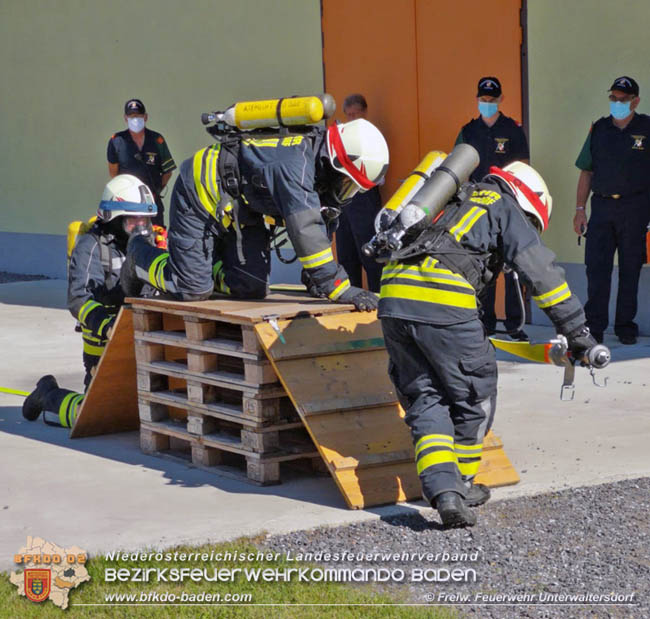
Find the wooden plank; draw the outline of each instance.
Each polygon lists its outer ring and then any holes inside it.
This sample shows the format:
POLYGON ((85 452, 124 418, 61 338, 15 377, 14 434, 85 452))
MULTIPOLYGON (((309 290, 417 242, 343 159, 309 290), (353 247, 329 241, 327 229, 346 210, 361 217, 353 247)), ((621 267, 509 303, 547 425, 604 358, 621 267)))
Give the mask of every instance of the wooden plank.
POLYGON ((136 365, 134 349, 132 311, 122 306, 116 320, 112 335, 100 360, 71 432, 71 437, 75 438, 135 430, 139 428, 136 376, 136 365))
POLYGON ((482 483, 490 487, 498 487, 515 484, 519 482, 520 478, 509 459, 502 448, 484 451, 480 469, 475 479, 476 483, 482 483))
POLYGON ((158 299, 127 298, 127 301, 140 310, 162 311, 166 314, 175 314, 180 316, 191 315, 198 318, 213 319, 217 318, 240 324, 249 324, 261 322, 268 316, 273 315, 285 320, 300 315, 348 312, 354 309, 352 305, 335 304, 328 301, 312 298, 308 294, 275 292, 262 300, 249 301, 220 298, 197 302, 186 302, 158 299))
POLYGON ((328 315, 277 321, 283 340, 271 324, 265 323, 258 326, 257 331, 270 356, 276 360, 310 357, 359 351, 380 350, 385 348, 381 326, 374 312, 356 312, 352 313, 328 315))
POLYGON ((192 340, 181 333, 177 332, 157 331, 143 332, 145 331, 136 331, 135 336, 136 342, 140 341, 144 342, 175 346, 200 351, 227 355, 246 359, 255 360, 259 358, 255 353, 244 352, 243 343, 223 338, 213 338, 201 340, 192 340))
MULTIPOLYGON (((240 424, 244 427, 254 428, 256 432, 271 432, 279 430, 300 428, 304 427, 302 421, 280 422, 264 425, 257 420, 244 415, 241 407, 222 403, 208 403, 202 404, 190 401, 182 394, 174 393, 167 391, 148 393, 139 393, 140 400, 184 409, 190 412, 194 411, 208 416, 240 424)), ((149 421, 156 421, 167 417, 158 413, 154 413, 159 419, 150 418, 149 421)))
POLYGON ((259 384, 247 382, 241 378, 239 374, 224 371, 200 372, 195 372, 189 371, 186 364, 177 362, 163 361, 157 361, 152 363, 141 363, 139 366, 139 372, 145 371, 153 374, 157 374, 169 376, 180 379, 194 379, 204 383, 211 384, 221 387, 235 389, 243 391, 254 391, 260 394, 264 397, 273 397, 285 395, 284 390, 279 387, 272 384, 267 388, 259 384))
POLYGON ((294 404, 303 416, 333 411, 377 406, 397 402, 396 392, 387 374, 387 355, 385 350, 355 352, 355 354, 339 354, 305 358, 274 361, 275 370, 282 380, 283 375, 290 378, 294 404))

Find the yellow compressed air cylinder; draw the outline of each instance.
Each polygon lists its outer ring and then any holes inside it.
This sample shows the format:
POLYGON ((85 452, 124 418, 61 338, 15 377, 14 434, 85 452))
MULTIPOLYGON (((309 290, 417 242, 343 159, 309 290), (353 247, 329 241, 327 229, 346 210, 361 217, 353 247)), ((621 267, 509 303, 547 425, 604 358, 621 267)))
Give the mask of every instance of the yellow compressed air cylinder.
POLYGON ((383 208, 393 211, 398 210, 400 206, 406 205, 417 192, 431 174, 447 156, 443 151, 430 151, 422 160, 406 179, 402 183, 398 189, 389 200, 383 208))
POLYGON ((96 217, 93 217, 86 222, 80 221, 74 221, 69 223, 67 233, 67 257, 70 258, 76 244, 78 237, 88 232, 96 220, 96 217))
POLYGON ((329 118, 335 112, 335 104, 333 98, 326 94, 320 97, 315 96, 297 97, 236 103, 224 113, 224 122, 243 130, 282 126, 294 126, 318 123, 325 118, 329 118))
POLYGON ((425 182, 446 157, 446 153, 442 151, 430 151, 422 160, 418 165, 402 183, 398 189, 379 212, 376 217, 375 222, 375 227, 377 231, 386 230, 391 226, 400 212, 410 201, 414 197, 425 182))

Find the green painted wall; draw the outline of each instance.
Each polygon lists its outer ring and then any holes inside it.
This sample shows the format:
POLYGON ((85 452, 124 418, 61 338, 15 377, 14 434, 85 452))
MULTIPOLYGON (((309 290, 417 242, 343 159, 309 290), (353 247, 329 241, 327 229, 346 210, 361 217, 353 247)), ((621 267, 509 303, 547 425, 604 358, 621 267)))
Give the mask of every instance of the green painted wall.
POLYGON ((0 129, 2 140, 0 159, 0 231, 65 234, 68 221, 92 215, 107 179, 106 146, 111 133, 126 128, 122 117, 124 101, 132 97, 142 98, 148 110, 149 127, 164 134, 177 164, 211 141, 200 122, 200 112, 223 108, 237 100, 263 98, 323 91, 320 12, 319 0, 139 0, 135 2, 124 0, 0 0, 0 74, 2 78, 0 129))
POLYGON ((552 223, 544 238, 562 261, 582 263, 584 258, 584 245, 578 247, 571 223, 574 215, 578 169, 573 165, 589 130, 591 122, 609 114, 607 92, 614 79, 621 75, 630 75, 639 82, 641 99, 638 111, 650 114, 650 40, 647 32, 650 21, 650 2, 642 0, 528 0, 528 37, 531 162, 546 179, 554 200, 552 223))

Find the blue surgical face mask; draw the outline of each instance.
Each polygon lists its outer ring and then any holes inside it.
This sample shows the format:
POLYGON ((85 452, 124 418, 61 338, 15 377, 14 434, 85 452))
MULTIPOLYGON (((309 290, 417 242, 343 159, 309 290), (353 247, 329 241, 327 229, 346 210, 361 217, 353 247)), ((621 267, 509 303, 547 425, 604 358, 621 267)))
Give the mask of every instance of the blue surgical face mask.
POLYGON ((127 117, 127 123, 128 127, 132 132, 137 133, 141 132, 144 128, 145 124, 145 121, 143 117, 127 117))
POLYGON ((494 102, 489 102, 479 101, 478 106, 479 112, 483 117, 488 118, 492 116, 497 113, 498 109, 498 103, 494 102))
POLYGON ((630 115, 631 111, 630 107, 631 101, 624 102, 620 101, 610 101, 610 112, 612 116, 616 119, 622 120, 623 119, 630 115))

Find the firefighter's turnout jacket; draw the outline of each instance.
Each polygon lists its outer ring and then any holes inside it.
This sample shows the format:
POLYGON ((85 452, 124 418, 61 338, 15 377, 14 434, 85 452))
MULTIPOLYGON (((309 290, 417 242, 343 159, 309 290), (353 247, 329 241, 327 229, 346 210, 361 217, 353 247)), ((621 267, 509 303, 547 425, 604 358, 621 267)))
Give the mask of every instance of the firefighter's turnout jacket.
POLYGON ((107 342, 107 332, 124 300, 124 294, 120 286, 120 273, 125 257, 125 248, 120 248, 114 236, 106 232, 101 224, 95 224, 89 232, 79 237, 70 259, 68 279, 68 309, 80 324, 83 338, 83 359, 86 372, 85 385, 88 386, 91 378, 90 371, 99 361, 107 342))
POLYGON ((531 288, 534 301, 549 317, 559 331, 566 334, 583 325, 585 320, 582 306, 567 284, 562 268, 554 264, 555 255, 541 241, 539 235, 511 196, 502 191, 497 182, 481 182, 472 187, 467 198, 458 205, 449 205, 436 225, 445 227, 454 241, 454 252, 465 252, 482 276, 482 281, 470 281, 462 274, 447 267, 454 256, 426 255, 404 262, 390 262, 383 268, 379 317, 393 317, 439 325, 447 325, 464 323, 477 317, 479 306, 477 297, 488 279, 499 270, 499 264, 504 262, 516 271, 531 288))

